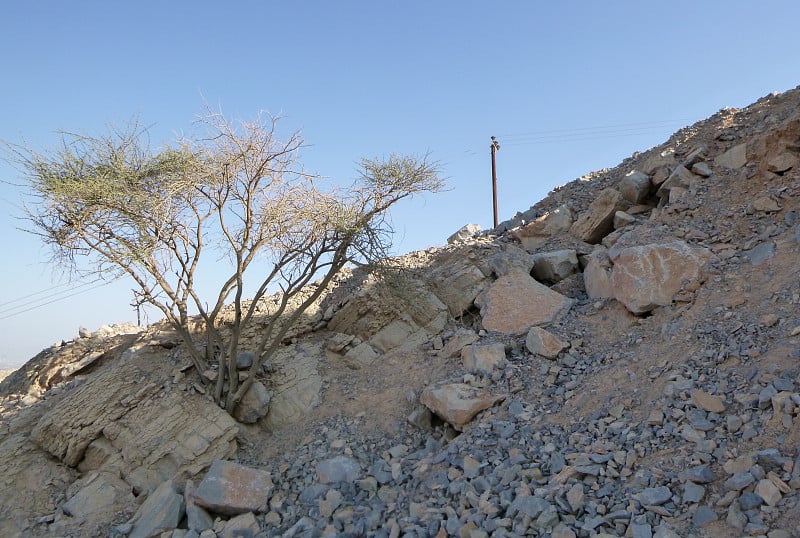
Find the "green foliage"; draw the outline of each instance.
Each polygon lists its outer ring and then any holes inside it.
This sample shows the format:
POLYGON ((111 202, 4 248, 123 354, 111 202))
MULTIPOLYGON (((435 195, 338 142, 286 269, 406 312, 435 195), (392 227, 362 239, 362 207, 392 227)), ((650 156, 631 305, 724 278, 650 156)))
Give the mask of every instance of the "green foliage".
POLYGON ((300 316, 348 262, 373 263, 385 258, 390 229, 385 220, 387 210, 399 200, 426 191, 442 189, 437 165, 424 158, 393 156, 386 160, 362 159, 359 181, 349 189, 319 190, 313 177, 298 170, 297 153, 303 142, 296 133, 281 141, 275 137, 276 118, 260 116, 251 122, 232 122, 213 112, 201 120, 202 136, 180 140, 155 152, 148 147, 146 133, 136 122, 96 137, 63 132, 60 146, 45 154, 20 145, 11 148, 34 197, 26 209, 32 231, 53 247, 57 259, 74 265, 78 255, 90 261, 89 273, 125 273, 137 283, 136 302, 157 307, 184 338, 198 371, 217 359, 220 367, 215 397, 222 403, 226 379, 228 391, 224 404, 231 412, 253 380, 262 362, 275 350, 295 316, 300 316), (235 362, 241 330, 251 321, 256 305, 270 285, 279 285, 284 295, 274 317, 284 314, 289 299, 321 275, 320 285, 285 322, 265 328, 250 378, 239 388, 235 362), (198 293, 196 278, 203 265, 214 265, 221 257, 231 262, 230 274, 220 283, 216 299, 210 303, 198 293), (257 290, 250 303, 243 302, 244 277, 258 255, 269 260, 273 269, 257 277, 257 290), (218 315, 232 295, 235 314, 229 340, 223 342, 218 329, 218 315), (205 323, 205 355, 201 354, 189 328, 189 308, 196 310, 205 323), (223 349, 219 360, 214 354, 214 349, 223 349))

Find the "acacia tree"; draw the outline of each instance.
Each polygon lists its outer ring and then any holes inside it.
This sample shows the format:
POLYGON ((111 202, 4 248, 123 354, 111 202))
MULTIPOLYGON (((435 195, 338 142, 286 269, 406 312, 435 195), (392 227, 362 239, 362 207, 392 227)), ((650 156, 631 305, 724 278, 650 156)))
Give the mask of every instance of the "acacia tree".
POLYGON ((444 186, 437 167, 428 157, 392 156, 387 159, 362 159, 358 181, 348 188, 319 188, 320 178, 303 173, 297 160, 302 141, 298 133, 279 141, 274 117, 261 115, 251 122, 231 121, 214 112, 200 119, 201 133, 153 152, 147 145, 147 132, 136 124, 95 137, 65 132, 57 149, 43 153, 26 146, 11 147, 34 198, 25 208, 32 230, 54 249, 55 259, 76 268, 78 259, 88 260, 81 270, 104 276, 126 274, 136 282, 136 302, 155 306, 180 335, 196 368, 201 373, 216 361, 219 365, 214 395, 217 402, 231 413, 252 384, 264 361, 273 355, 287 332, 348 262, 371 263, 382 258, 390 240, 386 211, 399 200, 426 191, 436 192, 444 186), (243 330, 253 319, 260 298, 276 286, 280 289, 279 302, 260 334, 249 376, 240 385, 235 366, 243 330), (219 263, 220 256, 230 261, 231 269, 208 304, 196 285, 201 266, 219 263), (224 339, 220 330, 220 313, 230 300, 234 314, 224 339), (248 302, 244 296, 245 278, 253 278, 257 289, 248 302), (190 325, 193 310, 202 318, 204 331, 194 332, 190 325), (261 267, 266 259, 269 269, 251 277, 251 267, 261 267), (317 284, 312 293, 298 294, 313 281, 317 284), (303 298, 297 308, 287 308, 294 297, 303 298))

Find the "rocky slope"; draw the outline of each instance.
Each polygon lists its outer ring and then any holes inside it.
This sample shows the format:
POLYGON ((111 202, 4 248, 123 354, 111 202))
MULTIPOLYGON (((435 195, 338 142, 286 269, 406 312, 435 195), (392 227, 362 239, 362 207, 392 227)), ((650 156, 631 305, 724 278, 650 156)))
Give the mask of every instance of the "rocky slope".
POLYGON ((800 254, 800 89, 765 97, 744 110, 725 109, 612 168, 575 180, 488 234, 457 233, 448 246, 410 254, 395 261, 404 269, 383 283, 361 272, 345 275, 297 328, 262 374, 263 392, 250 400, 251 412, 240 424, 214 406, 175 337, 165 327, 111 328, 45 351, 0 383, 0 536, 548 536, 553 537, 800 536, 800 281, 796 267, 800 254))

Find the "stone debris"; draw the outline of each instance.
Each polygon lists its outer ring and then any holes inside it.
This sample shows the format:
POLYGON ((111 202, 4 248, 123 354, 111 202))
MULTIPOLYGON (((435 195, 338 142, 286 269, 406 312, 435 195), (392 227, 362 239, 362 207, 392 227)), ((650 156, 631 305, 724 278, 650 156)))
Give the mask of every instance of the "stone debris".
MULTIPOLYGON (((212 401, 215 363, 202 376, 194 372, 174 331, 163 328, 97 331, 51 347, 0 383, 0 536, 121 536, 204 537, 265 536, 474 537, 532 536, 561 538, 755 536, 786 538, 800 533, 800 448, 796 431, 800 415, 800 293, 795 264, 800 234, 800 144, 800 90, 768 96, 744 110, 725 109, 613 169, 595 172, 551 192, 547 199, 487 233, 466 232, 449 245, 396 258, 403 270, 384 283, 358 268, 289 331, 279 350, 256 375, 256 401, 237 410, 238 423, 212 401)), ((244 334, 239 361, 245 369, 260 325, 256 324, 244 334)))

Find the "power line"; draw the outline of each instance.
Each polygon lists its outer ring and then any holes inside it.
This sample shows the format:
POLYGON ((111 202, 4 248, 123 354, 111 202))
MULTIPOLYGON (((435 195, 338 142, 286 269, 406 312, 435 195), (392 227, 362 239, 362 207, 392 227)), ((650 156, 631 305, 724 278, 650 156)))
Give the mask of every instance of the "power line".
POLYGON ((0 320, 4 320, 60 301, 103 287, 113 282, 113 280, 109 281, 104 281, 99 285, 86 288, 85 286, 97 282, 97 280, 78 286, 69 290, 65 290, 44 299, 45 302, 40 302, 34 305, 30 305, 25 308, 24 305, 16 308, 6 309, 0 316, 0 320), (21 311, 17 308, 23 308, 21 311), (65 295, 62 293, 68 293, 65 295))
POLYGON ((550 129, 520 133, 497 135, 505 139, 511 139, 533 137, 545 137, 557 135, 567 135, 574 134, 578 135, 584 132, 591 131, 605 131, 623 129, 652 129, 669 125, 682 123, 691 120, 685 119, 676 119, 672 120, 662 120, 621 124, 614 124, 598 126, 560 129, 550 129))
MULTIPOLYGON (((9 305, 30 299, 31 298, 47 293, 62 293, 64 290, 57 292, 54 291, 74 284, 71 282, 65 282, 42 290, 35 292, 10 300, 0 303, 0 314, 9 305)), ((102 279, 96 279, 90 282, 80 284, 74 288, 85 286, 99 281, 102 279)))
POLYGON ((611 132, 605 132, 589 133, 578 136, 563 136, 543 137, 535 139, 523 140, 509 142, 504 145, 508 146, 519 146, 552 143, 575 142, 595 140, 610 138, 621 138, 633 136, 638 136, 654 132, 657 132, 653 129, 647 130, 611 132))

